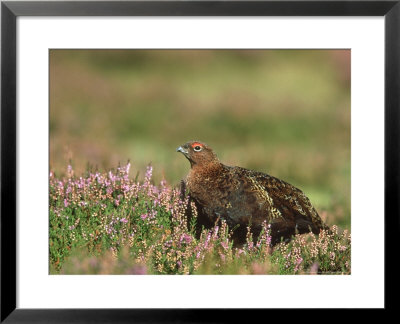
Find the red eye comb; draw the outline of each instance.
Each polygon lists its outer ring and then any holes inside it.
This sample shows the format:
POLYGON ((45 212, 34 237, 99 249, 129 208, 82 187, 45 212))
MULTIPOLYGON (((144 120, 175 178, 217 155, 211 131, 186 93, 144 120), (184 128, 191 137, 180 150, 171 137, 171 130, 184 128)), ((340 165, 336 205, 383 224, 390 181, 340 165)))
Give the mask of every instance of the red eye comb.
POLYGON ((193 148, 196 146, 204 147, 203 146, 201 143, 195 142, 191 145, 193 148))

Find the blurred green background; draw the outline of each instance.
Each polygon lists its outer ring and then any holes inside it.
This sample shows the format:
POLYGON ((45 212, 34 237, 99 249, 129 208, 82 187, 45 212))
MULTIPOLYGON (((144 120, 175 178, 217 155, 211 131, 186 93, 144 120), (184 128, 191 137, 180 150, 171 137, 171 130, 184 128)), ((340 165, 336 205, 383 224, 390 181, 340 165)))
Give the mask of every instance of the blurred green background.
POLYGON ((164 178, 174 186, 187 175, 189 163, 182 155, 175 152, 176 147, 192 139, 201 140, 211 145, 225 164, 241 166, 265 172, 294 184, 307 194, 321 215, 328 223, 350 228, 350 50, 50 50, 50 168, 59 176, 63 176, 71 160, 76 174, 83 173, 89 164, 103 171, 131 161, 133 178, 140 171, 139 179, 143 178, 146 166, 150 163, 154 166, 154 180, 157 182, 164 178))

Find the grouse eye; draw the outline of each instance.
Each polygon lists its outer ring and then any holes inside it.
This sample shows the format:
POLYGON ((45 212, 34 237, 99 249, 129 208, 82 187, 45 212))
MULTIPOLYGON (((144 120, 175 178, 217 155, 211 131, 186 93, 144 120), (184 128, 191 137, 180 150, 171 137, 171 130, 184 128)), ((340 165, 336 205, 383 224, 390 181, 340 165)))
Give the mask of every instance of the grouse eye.
POLYGON ((201 146, 198 145, 194 147, 194 151, 198 152, 201 151, 202 147, 201 149, 201 146))

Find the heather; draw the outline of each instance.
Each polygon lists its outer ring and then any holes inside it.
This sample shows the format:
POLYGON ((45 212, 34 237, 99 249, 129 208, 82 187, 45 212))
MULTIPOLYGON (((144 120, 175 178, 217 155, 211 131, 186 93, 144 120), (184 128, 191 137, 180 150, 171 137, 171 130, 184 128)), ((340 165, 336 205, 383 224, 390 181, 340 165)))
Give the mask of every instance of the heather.
POLYGON ((136 169, 136 176, 132 177, 131 163, 127 163, 107 172, 88 170, 79 176, 70 165, 62 178, 51 170, 49 181, 49 257, 50 273, 55 274, 350 274, 351 238, 347 230, 341 230, 336 226, 332 226, 329 232, 324 231, 319 234, 296 235, 290 242, 282 242, 274 247, 270 245, 269 225, 265 222, 259 237, 252 237, 249 227, 246 242, 243 246, 235 246, 231 238, 232 231, 222 219, 210 229, 203 229, 196 234, 197 209, 189 198, 189 194, 163 180, 157 183, 153 180, 153 167, 148 165, 141 178, 136 169))

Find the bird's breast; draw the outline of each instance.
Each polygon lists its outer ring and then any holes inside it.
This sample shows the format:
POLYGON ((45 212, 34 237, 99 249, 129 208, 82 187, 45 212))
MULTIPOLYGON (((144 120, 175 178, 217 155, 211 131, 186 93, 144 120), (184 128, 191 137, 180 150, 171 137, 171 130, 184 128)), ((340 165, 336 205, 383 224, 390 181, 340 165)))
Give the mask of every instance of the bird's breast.
POLYGON ((205 170, 193 170, 188 174, 187 181, 187 185, 192 197, 196 198, 196 199, 205 203, 211 201, 215 201, 216 199, 220 199, 224 196, 226 196, 229 190, 229 185, 228 187, 229 180, 223 172, 217 172, 220 170, 213 170, 207 169, 205 170))

